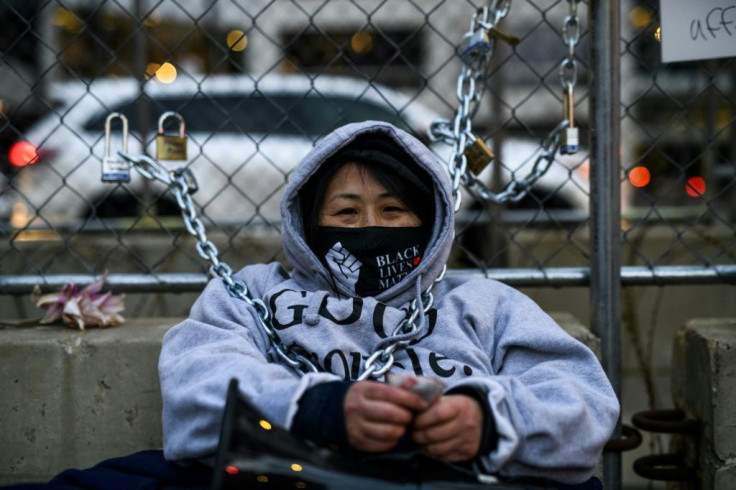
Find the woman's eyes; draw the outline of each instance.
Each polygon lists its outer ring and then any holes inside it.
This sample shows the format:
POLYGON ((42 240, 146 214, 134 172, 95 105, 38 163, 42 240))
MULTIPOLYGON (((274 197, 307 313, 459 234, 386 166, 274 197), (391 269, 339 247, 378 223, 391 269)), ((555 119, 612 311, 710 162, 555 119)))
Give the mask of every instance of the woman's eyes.
MULTIPOLYGON (((337 210, 336 215, 349 215, 358 214, 358 210, 354 208, 345 208, 337 210)), ((400 212, 404 212, 406 210, 402 207, 398 206, 386 206, 383 208, 383 212, 394 213, 400 212)))

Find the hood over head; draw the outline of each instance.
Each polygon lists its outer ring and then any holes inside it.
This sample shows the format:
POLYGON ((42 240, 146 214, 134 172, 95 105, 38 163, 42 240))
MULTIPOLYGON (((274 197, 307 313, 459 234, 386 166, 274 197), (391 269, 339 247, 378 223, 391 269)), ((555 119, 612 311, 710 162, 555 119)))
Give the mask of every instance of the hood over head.
POLYGON ((390 170, 405 182, 420 204, 419 214, 430 236, 420 264, 396 284, 377 295, 376 299, 391 304, 398 305, 416 297, 416 282, 419 277, 421 290, 426 290, 441 273, 451 249, 454 231, 454 214, 450 184, 446 171, 437 158, 424 144, 406 132, 388 123, 368 121, 343 126, 322 138, 293 171, 281 201, 282 229, 283 244, 286 256, 294 270, 293 274, 304 286, 317 290, 336 291, 345 296, 355 295, 332 280, 328 269, 309 247, 303 217, 320 210, 306 208, 315 201, 304 198, 305 189, 313 188, 311 179, 329 179, 337 167, 348 161, 356 161, 369 166, 375 166, 390 170))

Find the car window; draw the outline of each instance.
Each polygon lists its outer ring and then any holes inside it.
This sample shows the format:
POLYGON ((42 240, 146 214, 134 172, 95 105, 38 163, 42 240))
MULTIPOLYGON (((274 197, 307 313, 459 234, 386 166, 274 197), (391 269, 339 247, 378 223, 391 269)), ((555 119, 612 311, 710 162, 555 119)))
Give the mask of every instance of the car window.
MULTIPOLYGON (((257 93, 247 97, 231 96, 209 96, 199 94, 193 97, 168 97, 148 101, 150 131, 154 130, 162 113, 166 111, 177 111, 184 118, 188 132, 231 133, 243 134, 248 133, 321 136, 344 124, 368 120, 386 121, 408 130, 407 125, 396 112, 372 102, 341 97, 326 97, 315 95, 300 96, 290 95, 266 96, 257 93)), ((131 131, 138 131, 138 101, 133 101, 114 107, 110 112, 119 112, 128 118, 131 131)), ((100 114, 91 119, 84 127, 89 131, 103 131, 107 114, 100 114)), ((166 124, 166 131, 173 131, 177 126, 174 118, 166 124)))

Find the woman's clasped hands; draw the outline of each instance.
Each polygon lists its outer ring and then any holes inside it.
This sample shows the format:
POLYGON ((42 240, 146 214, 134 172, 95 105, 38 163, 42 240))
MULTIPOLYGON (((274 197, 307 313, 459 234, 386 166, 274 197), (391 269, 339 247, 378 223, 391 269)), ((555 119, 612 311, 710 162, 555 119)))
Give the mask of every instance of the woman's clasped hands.
POLYGON ((434 458, 450 462, 466 461, 476 456, 480 447, 483 425, 483 411, 476 399, 462 394, 440 396, 431 404, 415 393, 399 387, 372 381, 360 381, 353 384, 347 392, 344 402, 345 423, 349 442, 356 449, 367 452, 383 452, 393 449, 405 432, 410 432, 413 441, 428 455, 434 458))

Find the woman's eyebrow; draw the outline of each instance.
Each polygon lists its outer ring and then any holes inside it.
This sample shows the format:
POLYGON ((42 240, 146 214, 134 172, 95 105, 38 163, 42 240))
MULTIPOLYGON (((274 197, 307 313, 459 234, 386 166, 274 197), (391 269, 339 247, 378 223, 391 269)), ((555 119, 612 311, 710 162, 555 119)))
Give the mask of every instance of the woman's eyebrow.
MULTIPOLYGON (((330 202, 338 199, 359 200, 363 197, 359 194, 351 193, 340 193, 334 195, 329 198, 328 202, 330 202)), ((394 193, 389 191, 385 191, 378 195, 379 198, 392 198, 396 197, 394 193)))
POLYGON ((330 197, 328 201, 330 202, 338 199, 357 200, 361 198, 358 194, 348 193, 340 193, 334 195, 330 197))

